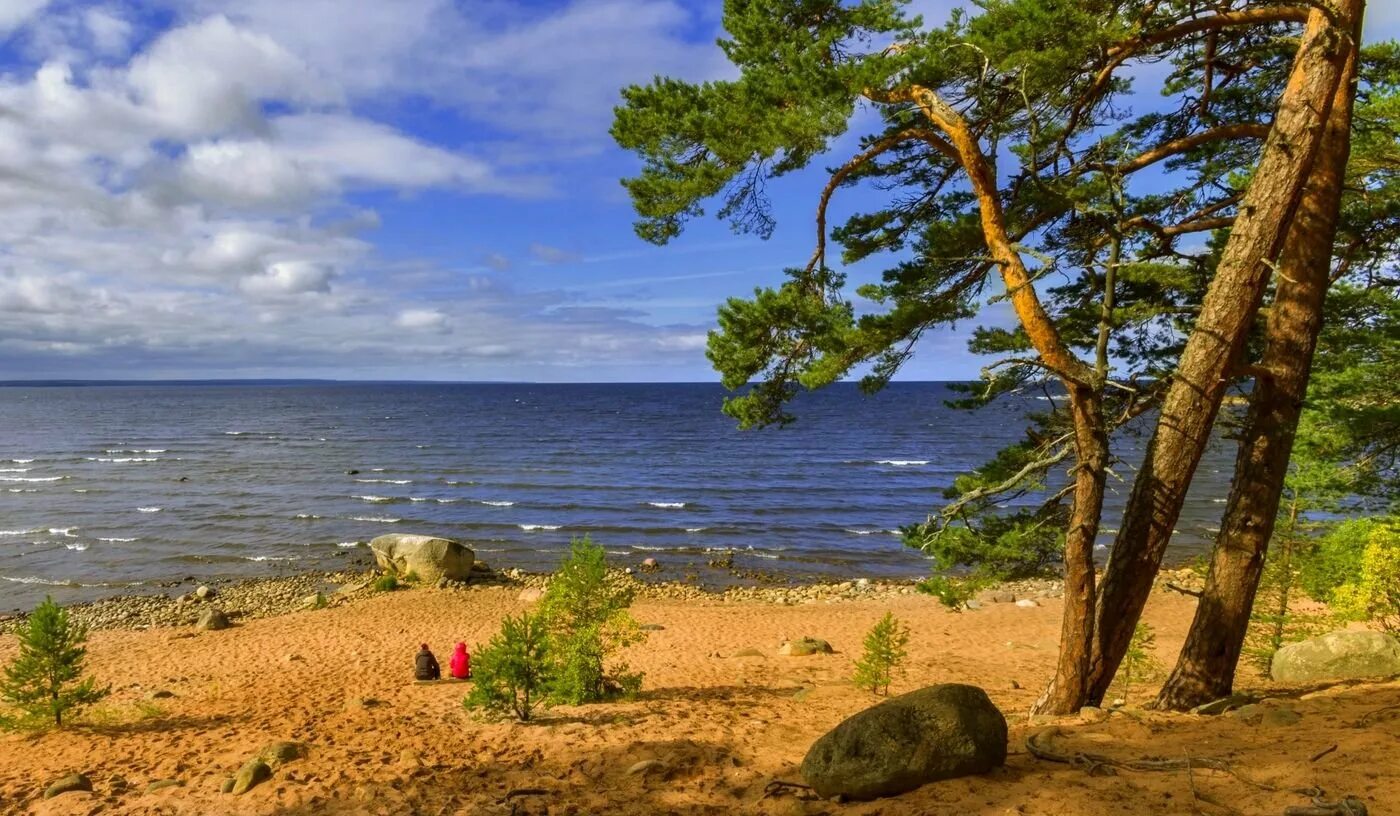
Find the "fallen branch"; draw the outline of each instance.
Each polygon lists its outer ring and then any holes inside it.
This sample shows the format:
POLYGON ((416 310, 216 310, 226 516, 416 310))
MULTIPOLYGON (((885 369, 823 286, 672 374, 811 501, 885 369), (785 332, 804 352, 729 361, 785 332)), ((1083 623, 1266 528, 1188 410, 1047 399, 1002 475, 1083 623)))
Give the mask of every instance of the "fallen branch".
POLYGON ((1320 798, 1314 798, 1311 804, 1307 805, 1292 806, 1286 807, 1282 816, 1368 816, 1368 810, 1363 802, 1353 797, 1346 797, 1334 802, 1325 801, 1320 798))
POLYGON ((812 791, 811 786, 799 783, 775 780, 769 783, 765 787, 764 792, 760 799, 761 800, 795 791, 804 791, 808 792, 812 791))
POLYGON ((1245 783, 1262 790, 1273 791, 1278 789, 1250 779, 1237 772, 1229 761, 1212 757, 1187 757, 1180 759, 1164 759, 1148 758, 1122 760, 1104 755, 1085 752, 1065 753, 1050 748, 1050 739, 1063 732, 1057 727, 1051 727, 1030 736, 1026 741, 1027 751, 1038 759, 1064 764, 1083 769, 1092 775, 1112 774, 1118 769, 1148 772, 1190 772, 1196 769, 1208 769, 1228 774, 1245 783))
POLYGON ((1202 597, 1202 592, 1198 590, 1194 590, 1180 586, 1171 582, 1167 582, 1164 588, 1186 595, 1197 598, 1202 597))
POLYGON ((504 798, 498 801, 504 803, 518 797, 529 796, 539 796, 548 795, 551 791, 541 788, 519 788, 513 789, 506 793, 504 798))
POLYGON ((1316 762, 1330 754, 1338 749, 1338 744, 1334 744, 1327 748, 1310 757, 1310 762, 1316 762))

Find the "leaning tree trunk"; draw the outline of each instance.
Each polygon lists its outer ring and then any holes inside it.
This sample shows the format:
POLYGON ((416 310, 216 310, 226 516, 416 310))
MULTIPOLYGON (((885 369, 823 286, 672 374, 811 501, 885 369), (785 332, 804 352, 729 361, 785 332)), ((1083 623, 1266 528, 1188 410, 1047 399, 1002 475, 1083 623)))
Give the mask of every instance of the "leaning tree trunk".
POLYGON ((1329 20, 1329 10, 1312 9, 1268 139, 1194 326, 1165 397, 1154 433, 1133 487, 1099 591, 1088 700, 1099 703, 1110 686, 1147 599, 1194 472, 1208 440, 1234 364, 1258 309, 1273 260, 1277 258, 1312 167, 1349 50, 1351 23, 1359 13, 1363 0, 1342 0, 1337 26, 1329 20))
POLYGON ((1330 281, 1332 253, 1350 147, 1350 129, 1356 77, 1356 40, 1334 98, 1322 145, 1280 258, 1276 293, 1268 317, 1265 341, 1236 463, 1234 480, 1202 596, 1187 639, 1176 664, 1157 701, 1158 708, 1185 710, 1230 694, 1278 509, 1322 319, 1323 304, 1330 281))
POLYGON ((1064 548, 1064 605, 1058 665, 1054 679, 1032 708, 1033 713, 1054 714, 1073 713, 1083 706, 1087 690, 1092 655, 1096 574, 1093 555, 1102 511, 1109 446, 1103 415, 1101 393, 1097 388, 1076 387, 1070 389, 1070 408, 1074 421, 1076 458, 1074 497, 1064 548))

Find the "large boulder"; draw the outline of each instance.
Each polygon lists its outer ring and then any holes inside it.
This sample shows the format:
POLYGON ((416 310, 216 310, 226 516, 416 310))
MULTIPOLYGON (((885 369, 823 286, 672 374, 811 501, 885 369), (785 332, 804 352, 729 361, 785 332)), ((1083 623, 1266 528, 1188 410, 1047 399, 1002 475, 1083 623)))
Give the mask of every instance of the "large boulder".
POLYGON ((472 550, 453 540, 425 535, 390 534, 377 537, 369 543, 379 568, 402 577, 414 572, 421 581, 433 584, 443 578, 454 581, 465 581, 469 579, 475 557, 472 550))
POLYGON ((1284 646, 1275 653, 1271 665, 1271 678, 1277 682, 1302 683, 1332 680, 1348 680, 1400 676, 1400 639, 1384 633, 1372 631, 1338 631, 1316 638, 1284 646))
POLYGON ((1005 763, 1008 735, 1006 719, 980 688, 959 684, 940 684, 902 695, 851 716, 814 743, 801 764, 801 774, 819 796, 865 800, 900 794, 934 781, 987 772, 1005 763))

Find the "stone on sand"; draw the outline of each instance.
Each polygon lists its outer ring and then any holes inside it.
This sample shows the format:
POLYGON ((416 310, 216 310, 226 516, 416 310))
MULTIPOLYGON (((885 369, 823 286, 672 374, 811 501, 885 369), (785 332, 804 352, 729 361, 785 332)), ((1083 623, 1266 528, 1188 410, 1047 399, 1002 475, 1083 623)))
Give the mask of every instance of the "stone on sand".
POLYGON ((538 601, 542 598, 544 593, 542 589, 532 587, 523 589, 519 594, 518 600, 527 603, 533 603, 538 601))
POLYGON ((208 631, 217 631, 227 629, 231 626, 228 618, 224 612, 216 608, 211 608, 203 611, 200 615, 197 622, 198 628, 208 631))
POLYGON ((784 643, 779 650, 779 654, 785 656, 806 656, 820 653, 825 654, 833 654, 833 649, 827 641, 818 638, 805 637, 784 643))
POLYGON ((653 771, 664 771, 666 767, 665 763, 659 760, 653 759, 646 759, 638 762, 629 767, 626 773, 630 776, 647 774, 653 771))
POLYGON ((816 741, 802 762, 801 773, 815 792, 825 798, 840 796, 855 800, 867 800, 908 792, 926 783, 990 771, 1006 762, 1008 728, 1004 717, 981 688, 959 684, 939 684, 902 695, 855 714, 816 741))
POLYGON ((235 795, 241 795, 257 785, 271 778, 272 770, 270 766, 260 758, 253 758, 246 762, 236 774, 229 792, 235 795))
POLYGON ((289 762, 302 758, 306 755, 305 747, 298 743, 290 741, 274 741, 264 746, 257 755, 256 759, 260 759, 273 768, 277 768, 289 762))
POLYGON ((1338 631, 1316 638, 1283 646, 1273 657, 1270 672, 1272 679, 1278 682, 1313 682, 1331 680, 1373 679, 1400 676, 1400 639, 1384 633, 1372 631, 1338 631))
POLYGON ((207 600, 213 597, 217 593, 214 589, 206 585, 200 585, 194 592, 195 597, 200 600, 207 600))
POLYGON ((44 792, 43 798, 47 799, 71 792, 92 792, 92 785, 87 776, 81 773, 75 773, 64 777, 51 784, 44 792))
POLYGON ((413 573, 423 582, 433 584, 443 578, 454 581, 469 580, 475 557, 471 549, 454 540, 426 535, 400 534, 388 534, 377 537, 369 543, 379 568, 400 577, 413 573))

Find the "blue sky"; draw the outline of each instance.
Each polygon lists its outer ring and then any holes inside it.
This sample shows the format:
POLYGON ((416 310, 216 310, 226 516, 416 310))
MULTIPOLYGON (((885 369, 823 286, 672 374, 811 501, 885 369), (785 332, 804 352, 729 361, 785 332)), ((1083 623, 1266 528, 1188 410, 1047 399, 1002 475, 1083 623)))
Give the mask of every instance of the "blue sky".
MULTIPOLYGON (((0 0, 0 378, 315 377, 474 380, 643 381, 714 379, 702 351, 718 302, 780 280, 783 267, 802 263, 811 251, 811 209, 823 180, 818 172, 798 173, 771 186, 779 228, 770 241, 734 235, 720 222, 702 218, 669 247, 651 247, 632 235, 632 213, 617 180, 635 171, 636 161, 613 146, 606 132, 620 87, 661 73, 700 81, 731 73, 716 46, 719 3, 670 0, 570 0, 555 2, 416 0, 165 0, 145 3, 0 0)), ((962 349, 967 326, 928 335, 904 377, 938 379, 974 377, 980 363, 962 349)), ((1367 38, 1396 35, 1400 4, 1374 2, 1367 38)), ((952 0, 917 2, 927 19, 942 20, 952 0)), ((848 270, 856 282, 879 274, 873 264, 848 270)), ((861 198, 856 192, 838 204, 837 217, 861 198)))

